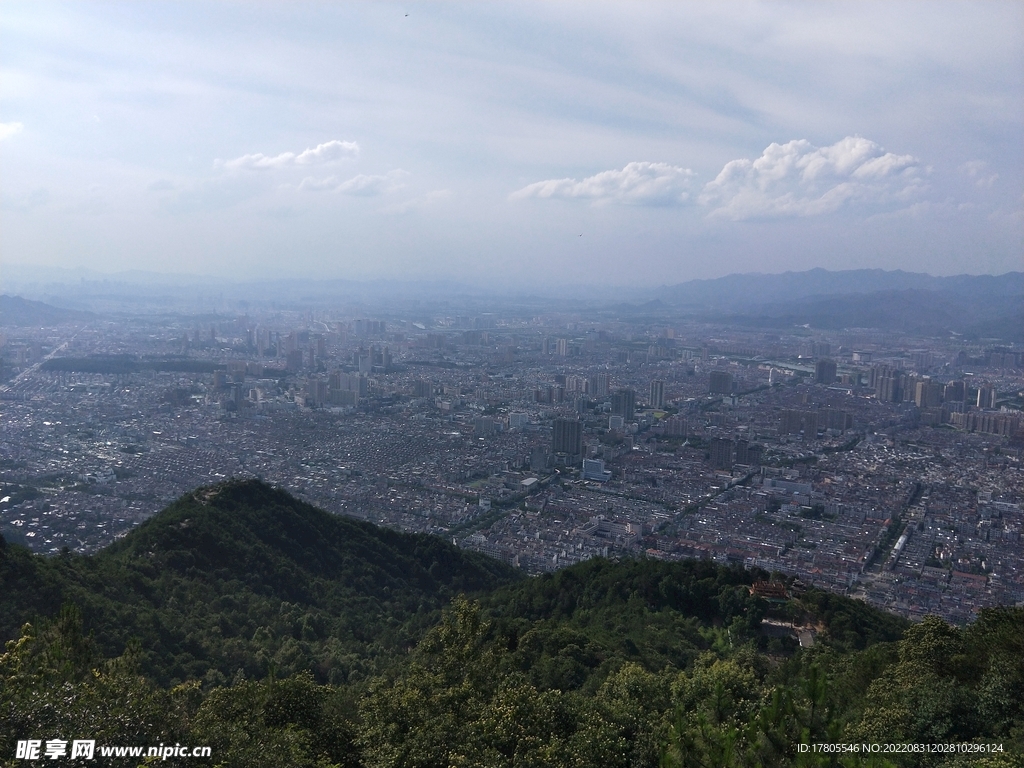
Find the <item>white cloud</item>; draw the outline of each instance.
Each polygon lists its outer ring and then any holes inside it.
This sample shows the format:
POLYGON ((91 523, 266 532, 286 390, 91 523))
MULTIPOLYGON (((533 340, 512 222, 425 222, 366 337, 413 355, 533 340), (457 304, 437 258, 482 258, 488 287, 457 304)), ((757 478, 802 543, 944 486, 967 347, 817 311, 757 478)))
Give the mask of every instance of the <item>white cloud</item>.
POLYGON ((19 133, 23 130, 23 125, 18 122, 13 122, 9 123, 0 123, 0 140, 5 140, 19 133))
POLYGON ((307 165, 332 162, 357 157, 360 149, 358 143, 335 140, 320 144, 314 148, 305 150, 295 158, 295 165, 307 165))
POLYGON ((331 176, 322 179, 318 179, 311 177, 307 177, 302 180, 297 188, 302 191, 310 191, 314 192, 319 191, 333 190, 337 188, 339 184, 337 177, 331 176))
POLYGON ((991 171, 989 165, 986 161, 978 160, 973 160, 965 163, 960 166, 960 170, 972 179, 975 185, 979 188, 990 188, 999 177, 999 174, 991 171))
POLYGON ((216 161, 215 166, 223 167, 229 170, 259 170, 278 169, 301 166, 326 164, 356 157, 359 153, 359 145, 355 142, 332 140, 312 148, 308 148, 300 153, 286 152, 273 156, 268 156, 261 153, 249 154, 227 161, 216 161))
POLYGON ((297 188, 303 191, 328 191, 340 194, 369 197, 379 195, 402 187, 400 180, 410 174, 400 169, 396 169, 383 175, 367 175, 361 174, 340 183, 335 176, 318 179, 311 177, 304 178, 297 188))
POLYGON ((752 218, 801 217, 831 213, 848 204, 879 204, 911 201, 925 189, 920 162, 912 156, 889 153, 872 141, 861 137, 847 137, 832 145, 819 148, 804 140, 794 140, 782 145, 773 142, 757 160, 741 159, 727 163, 717 177, 706 185, 698 201, 712 208, 711 216, 739 220, 752 218))
POLYGON ((663 163, 633 162, 628 164, 621 170, 608 170, 579 181, 570 178, 541 181, 529 185, 513 193, 510 199, 539 198, 580 198, 636 204, 676 204, 688 201, 690 180, 695 174, 688 169, 663 163))
POLYGON ((383 193, 391 184, 392 180, 391 175, 366 175, 360 174, 340 184, 335 191, 341 194, 360 196, 373 196, 383 193))

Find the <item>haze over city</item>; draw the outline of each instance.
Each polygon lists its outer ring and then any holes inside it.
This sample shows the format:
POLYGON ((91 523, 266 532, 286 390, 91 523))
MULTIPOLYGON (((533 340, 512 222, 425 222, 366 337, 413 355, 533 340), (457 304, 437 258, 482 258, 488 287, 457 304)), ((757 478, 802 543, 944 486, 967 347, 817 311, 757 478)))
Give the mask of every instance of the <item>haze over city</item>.
POLYGON ((238 278, 423 279, 518 287, 557 282, 648 287, 741 272, 863 268, 899 269, 936 275, 1002 273, 1021 267, 1024 181, 1024 7, 1018 3, 668 4, 121 4, 5 3, 0 25, 0 223, 4 274, 32 269, 116 273, 131 270, 238 278))

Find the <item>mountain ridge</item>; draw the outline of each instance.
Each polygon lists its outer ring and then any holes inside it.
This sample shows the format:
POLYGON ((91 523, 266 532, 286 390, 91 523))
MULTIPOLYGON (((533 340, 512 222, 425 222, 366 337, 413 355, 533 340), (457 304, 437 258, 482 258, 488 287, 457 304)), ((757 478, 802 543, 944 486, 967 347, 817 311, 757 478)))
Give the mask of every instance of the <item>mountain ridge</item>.
POLYGON ((974 296, 987 291, 1000 295, 1024 296, 1024 272, 1013 271, 1000 275, 977 275, 933 276, 929 274, 877 269, 829 270, 819 267, 808 270, 777 273, 736 273, 717 278, 692 280, 672 285, 664 285, 651 292, 653 296, 674 305, 714 306, 721 309, 728 306, 747 307, 752 301, 757 305, 808 298, 912 289, 947 292, 963 290, 974 296))
POLYGON ((1024 272, 1011 272, 1001 275, 962 275, 942 277, 900 271, 868 270, 830 271, 818 268, 809 271, 774 274, 737 274, 711 280, 697 280, 660 288, 653 294, 667 306, 708 323, 753 327, 780 328, 805 325, 822 330, 862 328, 930 336, 957 334, 971 340, 990 338, 1011 342, 1024 341, 1024 272))
MULTIPOLYGON (((833 755, 799 755, 797 745, 816 743, 979 743, 1008 748, 985 765, 1011 766, 1022 745, 1024 662, 1024 608, 983 609, 974 624, 956 628, 933 616, 913 625, 858 601, 803 587, 785 576, 700 560, 594 559, 528 580, 483 555, 462 552, 439 538, 380 530, 371 524, 332 516, 256 479, 198 488, 97 555, 44 557, 0 540, 0 621, 11 641, 0 658, 0 765, 10 765, 16 741, 82 733, 102 744, 193 744, 210 746, 213 760, 168 760, 167 765, 362 767, 481 765, 589 766, 836 765, 833 755), (760 598, 753 582, 768 579, 787 589, 786 601, 760 598), (795 626, 818 633, 813 648, 801 648, 793 636, 795 626), (491 588, 470 600, 454 588, 479 583, 491 588), (722 761, 723 749, 734 749, 738 760, 722 761), (10 631, 27 618, 37 623, 10 631)), ((966 763, 909 752, 879 766, 957 768, 966 763)))
POLYGON ((493 588, 521 577, 520 573, 484 555, 459 549, 437 537, 399 532, 323 511, 254 479, 203 488, 185 495, 104 550, 90 556, 65 555, 43 560, 11 545, 0 561, 0 582, 9 587, 0 598, 0 632, 9 640, 25 620, 53 615, 63 602, 81 605, 88 629, 96 630, 105 654, 116 655, 132 636, 141 638, 156 678, 164 683, 211 675, 215 681, 241 670, 248 676, 263 676, 272 665, 287 672, 305 668, 303 660, 314 658, 325 680, 369 675, 392 650, 412 643, 430 612, 438 610, 457 594, 493 588), (289 638, 306 644, 296 648, 289 638))
POLYGON ((87 311, 62 308, 43 302, 26 299, 18 295, 1 294, 0 299, 0 326, 9 326, 20 327, 38 325, 51 325, 66 322, 82 321, 93 319, 96 315, 87 311))

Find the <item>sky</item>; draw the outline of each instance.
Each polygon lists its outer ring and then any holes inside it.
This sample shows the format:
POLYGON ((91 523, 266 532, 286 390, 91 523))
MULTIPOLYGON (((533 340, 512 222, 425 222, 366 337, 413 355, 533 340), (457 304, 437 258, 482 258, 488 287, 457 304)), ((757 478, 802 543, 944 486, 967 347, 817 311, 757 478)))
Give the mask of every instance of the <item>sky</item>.
POLYGON ((987 2, 315 3, 20 3, 6 0, 0 8, 0 281, 5 266, 194 274, 241 278, 449 280, 498 287, 581 285, 655 286, 740 272, 873 268, 948 274, 996 274, 1024 268, 1024 2, 987 2))

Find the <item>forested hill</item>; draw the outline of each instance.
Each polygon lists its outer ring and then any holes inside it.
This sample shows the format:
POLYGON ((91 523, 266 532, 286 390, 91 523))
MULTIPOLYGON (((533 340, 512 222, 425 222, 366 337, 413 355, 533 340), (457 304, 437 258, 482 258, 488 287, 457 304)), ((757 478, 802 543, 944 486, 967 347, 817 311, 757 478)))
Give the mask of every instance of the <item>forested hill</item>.
POLYGON ((210 746, 211 758, 161 760, 167 766, 431 768, 482 766, 508 767, 765 766, 1021 766, 1024 748, 1024 608, 986 609, 970 627, 953 627, 932 616, 914 625, 860 603, 783 580, 758 588, 770 575, 703 561, 593 560, 530 580, 481 555, 463 552, 437 538, 396 533, 322 512, 262 483, 247 480, 201 489, 180 499, 115 545, 93 556, 44 558, 0 541, 0 621, 11 640, 0 658, 0 767, 28 764, 13 757, 21 739, 91 738, 108 745, 175 743, 210 746), (814 744, 966 744, 987 752, 905 751, 878 755, 818 753, 797 747, 814 744), (793 627, 815 633, 814 647, 799 648, 793 627))
POLYGON ((60 308, 42 302, 27 300, 20 296, 11 296, 3 293, 0 297, 0 326, 44 326, 68 322, 76 322, 87 321, 96 317, 90 312, 60 308))
POLYGON ((520 573, 486 556, 459 549, 437 537, 401 533, 323 511, 257 481, 242 481, 198 490, 183 497, 112 546, 92 556, 65 555, 47 559, 11 545, 0 558, 0 625, 4 641, 16 637, 22 622, 55 615, 63 603, 76 603, 106 656, 120 654, 130 637, 140 638, 148 674, 164 684, 195 678, 219 683, 239 673, 262 678, 271 668, 284 675, 312 668, 323 681, 359 679, 378 670, 381 659, 415 643, 434 612, 460 593, 475 593, 517 580, 520 573))

